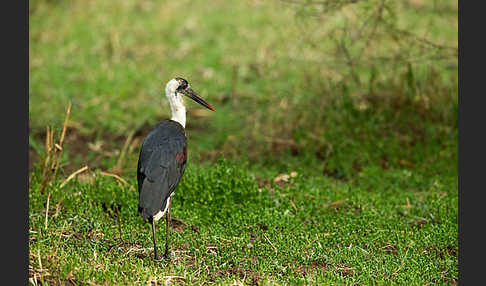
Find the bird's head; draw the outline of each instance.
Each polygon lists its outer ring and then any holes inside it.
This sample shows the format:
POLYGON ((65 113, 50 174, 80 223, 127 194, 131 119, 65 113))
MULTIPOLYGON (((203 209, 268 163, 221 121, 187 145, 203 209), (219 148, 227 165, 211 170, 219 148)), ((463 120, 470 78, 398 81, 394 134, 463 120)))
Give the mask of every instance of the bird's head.
POLYGON ((166 95, 169 101, 175 107, 180 106, 184 106, 183 95, 188 97, 207 108, 215 112, 215 109, 209 104, 198 94, 190 87, 189 83, 185 79, 177 77, 169 81, 166 86, 166 95))

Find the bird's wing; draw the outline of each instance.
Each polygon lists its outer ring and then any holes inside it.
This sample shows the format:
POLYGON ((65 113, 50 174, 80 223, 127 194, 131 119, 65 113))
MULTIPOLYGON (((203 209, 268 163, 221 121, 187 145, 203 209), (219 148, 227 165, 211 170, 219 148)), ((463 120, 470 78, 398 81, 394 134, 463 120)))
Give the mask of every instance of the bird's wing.
POLYGON ((143 218, 148 218, 154 215, 161 210, 164 210, 167 203, 167 200, 179 182, 184 172, 187 158, 186 138, 182 126, 173 121, 165 121, 158 124, 156 128, 149 134, 142 145, 138 165, 137 175, 139 195, 139 210, 143 218))

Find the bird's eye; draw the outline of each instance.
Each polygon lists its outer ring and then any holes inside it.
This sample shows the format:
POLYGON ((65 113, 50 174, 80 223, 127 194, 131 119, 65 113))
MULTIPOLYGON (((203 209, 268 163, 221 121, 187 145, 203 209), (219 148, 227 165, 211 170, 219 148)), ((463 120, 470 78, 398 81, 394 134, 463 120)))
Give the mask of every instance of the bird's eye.
POLYGON ((177 89, 179 91, 186 89, 188 85, 186 82, 182 82, 177 89))
POLYGON ((179 84, 178 88, 177 86, 177 91, 181 91, 186 89, 188 86, 188 82, 184 79, 180 78, 176 78, 179 84))

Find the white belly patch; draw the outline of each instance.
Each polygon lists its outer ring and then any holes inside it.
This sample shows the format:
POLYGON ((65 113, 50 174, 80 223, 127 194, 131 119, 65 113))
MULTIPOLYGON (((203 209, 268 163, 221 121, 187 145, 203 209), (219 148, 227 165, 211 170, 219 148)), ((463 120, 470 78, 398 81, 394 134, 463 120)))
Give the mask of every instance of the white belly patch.
POLYGON ((162 211, 160 211, 153 216, 153 218, 156 222, 157 221, 161 218, 163 217, 167 210, 171 200, 172 195, 174 195, 174 191, 170 196, 167 202, 165 209, 162 211))

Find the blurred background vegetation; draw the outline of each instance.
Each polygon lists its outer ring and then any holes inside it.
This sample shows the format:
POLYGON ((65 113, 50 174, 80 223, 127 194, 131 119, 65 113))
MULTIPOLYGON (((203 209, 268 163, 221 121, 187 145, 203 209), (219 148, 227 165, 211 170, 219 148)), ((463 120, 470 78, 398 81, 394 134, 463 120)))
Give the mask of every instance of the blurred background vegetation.
POLYGON ((237 278, 251 284, 280 281, 284 285, 308 282, 330 284, 416 285, 457 283, 457 240, 458 38, 457 1, 387 0, 160 1, 150 0, 84 1, 36 0, 29 2, 29 188, 29 276, 32 281, 86 281, 104 285, 115 280, 123 284, 145 283, 169 275, 182 275, 188 284, 222 281, 227 285, 237 278), (184 77, 217 111, 211 112, 188 100, 188 167, 173 206, 176 219, 187 224, 185 230, 175 229, 170 236, 176 259, 163 268, 151 259, 149 228, 136 213, 136 168, 141 142, 159 120, 171 117, 164 86, 173 77, 184 77), (54 130, 53 141, 62 145, 46 153, 46 132, 54 130), (59 140, 68 104, 72 103, 65 139, 59 140), (43 162, 60 162, 51 178, 43 162), (90 171, 70 181, 71 174, 87 165, 90 171))
POLYGON ((202 161, 213 160, 220 156, 248 159, 255 164, 278 166, 305 163, 310 171, 342 178, 354 175, 367 166, 415 168, 432 172, 457 172, 457 2, 409 0, 395 1, 374 0, 364 1, 165 1, 70 1, 40 0, 30 2, 29 91, 29 110, 31 161, 35 161, 42 152, 46 125, 61 129, 68 101, 74 103, 66 141, 65 165, 86 163, 93 167, 112 168, 118 163, 118 171, 132 175, 141 140, 156 122, 171 116, 163 91, 167 81, 176 76, 185 77, 218 111, 211 113, 189 102, 188 127, 190 157, 202 161), (127 159, 120 163, 119 158, 125 143, 129 143, 127 159))

